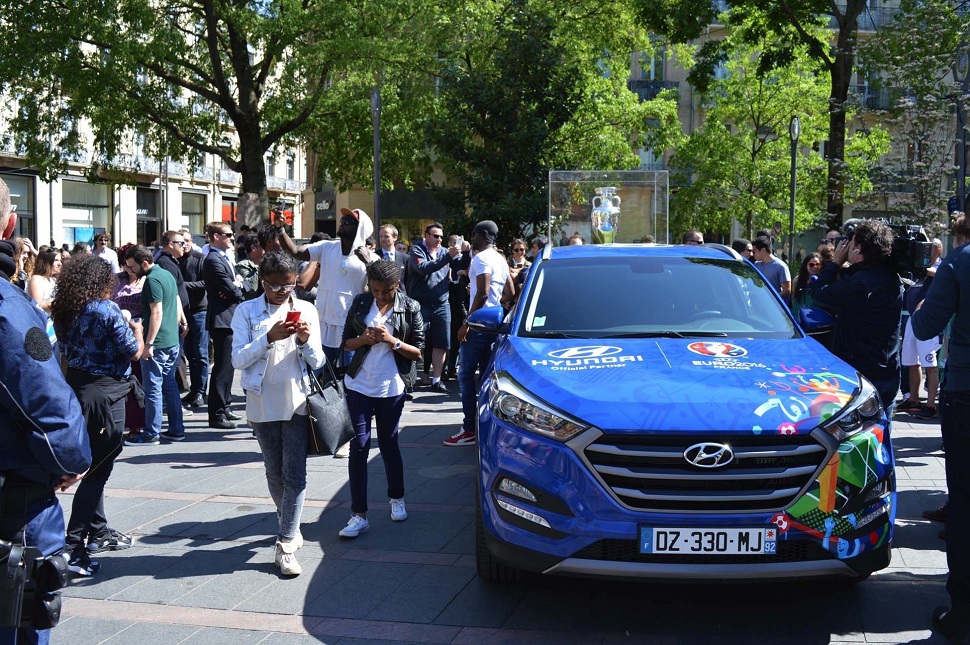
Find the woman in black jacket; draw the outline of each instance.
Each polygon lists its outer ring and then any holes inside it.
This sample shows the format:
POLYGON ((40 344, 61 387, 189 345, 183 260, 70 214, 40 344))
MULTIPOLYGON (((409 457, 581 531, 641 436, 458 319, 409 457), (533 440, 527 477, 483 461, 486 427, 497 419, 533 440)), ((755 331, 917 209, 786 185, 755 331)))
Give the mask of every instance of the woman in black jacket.
POLYGON ((69 569, 77 576, 91 576, 99 570, 99 564, 89 558, 89 554, 128 548, 131 544, 130 537, 107 526, 103 492, 115 459, 122 450, 122 436, 125 425, 125 401, 130 390, 131 361, 139 358, 144 350, 142 324, 126 315, 110 297, 116 281, 111 265, 96 256, 80 255, 65 263, 58 282, 59 288, 51 304, 51 316, 62 355, 67 365, 66 379, 79 400, 90 438, 92 465, 75 492, 70 520, 67 526, 67 549, 70 553, 69 569))
POLYGON ((400 270, 393 261, 381 260, 367 266, 368 292, 356 296, 348 312, 343 334, 345 349, 355 352, 345 375, 346 399, 356 436, 350 443, 349 470, 352 515, 346 527, 339 532, 342 537, 352 538, 369 529, 367 517, 367 462, 370 445, 372 418, 376 418, 378 442, 387 477, 392 521, 404 521, 407 517, 404 501, 403 463, 398 443, 399 422, 406 398, 406 380, 411 378, 413 362, 420 358, 424 343, 423 324, 418 303, 399 292, 400 270))

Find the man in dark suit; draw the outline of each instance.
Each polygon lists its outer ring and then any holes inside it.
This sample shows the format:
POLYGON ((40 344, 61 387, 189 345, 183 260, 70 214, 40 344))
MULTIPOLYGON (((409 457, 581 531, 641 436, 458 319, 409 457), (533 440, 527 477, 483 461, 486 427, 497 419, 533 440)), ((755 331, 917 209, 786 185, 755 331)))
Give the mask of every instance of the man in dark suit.
POLYGON ((197 249, 193 248, 193 239, 190 232, 183 229, 181 233, 183 238, 185 252, 178 260, 189 299, 185 312, 189 327, 189 332, 185 339, 185 351, 189 361, 190 377, 190 389, 188 394, 183 400, 183 404, 190 408, 202 407, 207 399, 207 391, 209 372, 209 335, 206 325, 207 295, 202 275, 202 266, 205 256, 197 249))
POLYGON ((404 293, 407 279, 405 273, 408 263, 408 254, 400 252, 396 248, 399 233, 395 226, 389 224, 381 227, 379 232, 380 246, 379 256, 383 259, 393 261, 399 268, 401 277, 400 288, 404 293))
POLYGON ((214 349, 213 364, 210 376, 208 410, 209 427, 231 430, 237 426, 232 422, 241 418, 230 411, 233 370, 231 359, 232 338, 231 321, 237 304, 243 300, 243 295, 233 269, 229 255, 233 248, 233 231, 229 224, 222 222, 212 222, 205 228, 210 250, 202 264, 202 276, 205 283, 208 302, 206 327, 210 334, 214 349))

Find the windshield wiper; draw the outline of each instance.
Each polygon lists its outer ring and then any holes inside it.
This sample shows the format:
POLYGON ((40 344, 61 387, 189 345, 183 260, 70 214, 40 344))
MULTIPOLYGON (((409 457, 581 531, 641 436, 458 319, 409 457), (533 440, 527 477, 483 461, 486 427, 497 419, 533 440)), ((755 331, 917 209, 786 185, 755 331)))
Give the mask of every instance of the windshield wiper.
POLYGON ((524 337, 543 338, 570 339, 588 339, 594 337, 587 334, 574 334, 557 331, 530 331, 524 337))
POLYGON ((668 338, 714 337, 727 337, 728 333, 722 332, 700 331, 654 331, 650 332, 633 332, 617 334, 611 334, 600 336, 598 338, 653 338, 657 337, 668 338))

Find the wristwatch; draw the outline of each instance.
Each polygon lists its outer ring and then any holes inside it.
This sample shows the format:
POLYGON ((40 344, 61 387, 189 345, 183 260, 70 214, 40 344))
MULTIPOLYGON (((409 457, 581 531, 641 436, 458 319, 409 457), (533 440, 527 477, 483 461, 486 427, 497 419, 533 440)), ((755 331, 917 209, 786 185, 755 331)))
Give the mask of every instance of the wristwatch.
POLYGON ((393 351, 400 349, 402 345, 402 341, 398 340, 394 343, 394 344, 392 348, 393 351))

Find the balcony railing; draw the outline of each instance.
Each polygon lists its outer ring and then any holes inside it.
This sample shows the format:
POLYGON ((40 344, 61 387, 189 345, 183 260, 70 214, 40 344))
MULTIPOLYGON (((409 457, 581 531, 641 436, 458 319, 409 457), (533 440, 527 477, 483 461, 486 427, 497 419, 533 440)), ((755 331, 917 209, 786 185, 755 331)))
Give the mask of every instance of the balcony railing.
POLYGON ((219 179, 221 183, 241 184, 241 174, 226 168, 222 168, 219 172, 219 179))
MULTIPOLYGON (((858 18, 858 30, 866 32, 876 31, 881 28, 891 25, 896 14, 899 10, 898 7, 880 7, 878 8, 865 10, 858 18)), ((829 29, 838 29, 838 24, 835 16, 829 16, 829 29)))
POLYGON ((679 91, 679 82, 675 81, 662 81, 642 79, 638 80, 628 80, 628 87, 632 92, 636 93, 641 101, 646 101, 654 99, 664 90, 674 90, 679 91))

